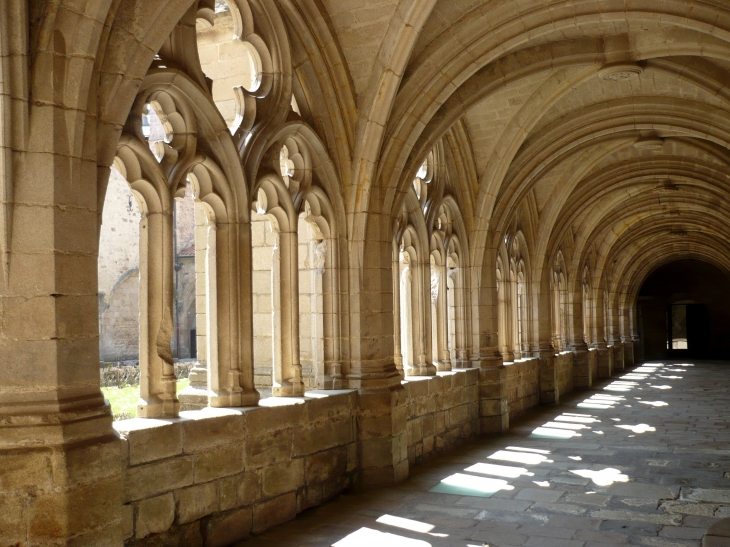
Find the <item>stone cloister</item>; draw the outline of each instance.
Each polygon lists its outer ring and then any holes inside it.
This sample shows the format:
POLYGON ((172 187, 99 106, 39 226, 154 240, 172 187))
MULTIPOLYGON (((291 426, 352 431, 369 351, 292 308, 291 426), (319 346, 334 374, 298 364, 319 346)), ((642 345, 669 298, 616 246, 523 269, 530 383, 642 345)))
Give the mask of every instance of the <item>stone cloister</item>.
POLYGON ((359 492, 403 483, 422 462, 468 442, 506 432, 519 420, 647 360, 730 359, 730 4, 719 0, 0 0, 0 545, 147 546, 227 546, 270 529, 347 491, 359 492), (137 361, 140 393, 135 418, 116 420, 100 389, 100 361, 137 361), (181 356, 191 360, 190 385, 177 393, 176 365, 181 356))

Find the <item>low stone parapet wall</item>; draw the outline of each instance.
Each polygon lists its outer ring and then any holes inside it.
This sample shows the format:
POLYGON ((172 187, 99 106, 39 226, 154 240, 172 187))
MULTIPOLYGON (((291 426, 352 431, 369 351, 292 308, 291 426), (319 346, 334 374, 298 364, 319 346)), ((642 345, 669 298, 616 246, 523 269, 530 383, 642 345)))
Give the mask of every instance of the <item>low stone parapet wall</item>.
POLYGON ((211 409, 183 412, 178 420, 136 419, 116 422, 114 426, 122 438, 125 470, 124 509, 124 545, 147 545, 143 538, 161 534, 154 544, 195 545, 224 546, 292 519, 299 512, 328 500, 349 487, 357 467, 356 430, 357 393, 353 391, 309 392, 305 398, 263 399, 261 406, 242 409, 211 409))
MULTIPOLYGON (((410 466, 480 434, 505 431, 512 420, 538 405, 540 394, 540 358, 529 358, 510 363, 438 373, 436 377, 409 377, 396 389, 380 395, 352 390, 307 392, 304 398, 271 398, 262 400, 259 407, 183 411, 178 419, 135 419, 116 422, 114 426, 121 437, 124 481, 123 502, 124 539, 126 547, 154 545, 228 545, 294 518, 298 512, 323 503, 356 484, 361 484, 378 457, 392 461, 399 454, 397 469, 391 471, 391 482, 407 478, 410 466), (383 427, 390 436, 383 442, 366 442, 370 435, 382 434, 383 427), (373 413, 375 404, 384 404, 391 400, 382 414, 373 413)), ((552 381, 559 396, 574 390, 574 353, 565 351, 544 362, 553 367, 552 381)))
POLYGON ((448 372, 439 372, 436 377, 409 377, 403 382, 408 398, 409 412, 407 425, 408 441, 408 462, 412 465, 437 452, 474 437, 479 433, 479 369, 459 369, 448 372))
POLYGON ((506 392, 509 408, 509 416, 511 420, 522 415, 528 410, 538 405, 539 401, 539 362, 538 358, 517 359, 514 363, 509 364, 505 364, 506 371, 505 376, 506 392))

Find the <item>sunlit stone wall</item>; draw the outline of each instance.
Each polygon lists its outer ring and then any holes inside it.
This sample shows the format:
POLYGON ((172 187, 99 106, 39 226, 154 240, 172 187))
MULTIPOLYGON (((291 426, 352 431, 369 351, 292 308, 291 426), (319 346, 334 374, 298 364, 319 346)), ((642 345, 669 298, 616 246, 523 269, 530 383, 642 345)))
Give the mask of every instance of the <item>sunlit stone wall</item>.
POLYGON ((409 399, 408 440, 408 459, 411 466, 432 454, 476 436, 479 431, 479 406, 478 402, 479 388, 479 375, 477 369, 465 369, 451 372, 441 372, 435 377, 410 377, 404 384, 409 399))

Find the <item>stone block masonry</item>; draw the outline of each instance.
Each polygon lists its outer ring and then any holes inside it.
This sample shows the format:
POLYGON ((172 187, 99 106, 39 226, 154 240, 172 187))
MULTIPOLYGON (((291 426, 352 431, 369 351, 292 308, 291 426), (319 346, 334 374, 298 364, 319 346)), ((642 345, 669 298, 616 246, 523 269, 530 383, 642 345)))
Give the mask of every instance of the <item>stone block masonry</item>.
POLYGON ((539 402, 539 390, 538 386, 539 378, 539 360, 535 358, 521 359, 513 363, 506 366, 506 374, 505 379, 510 418, 515 418, 520 416, 530 409, 536 406, 539 402))
POLYGON ((460 371, 440 372, 434 377, 410 377, 404 382, 408 400, 408 461, 411 466, 438 452, 474 437, 479 433, 479 407, 478 403, 479 385, 478 369, 465 369, 460 371))
MULTIPOLYGON (((119 434, 123 464, 123 526, 125 546, 168 545, 226 546, 294 518, 299 512, 321 504, 352 487, 372 488, 375 478, 389 474, 393 483, 408 477, 409 467, 486 432, 491 433, 489 415, 502 422, 505 430, 511 420, 539 404, 539 359, 530 358, 492 369, 458 369, 427 377, 407 377, 395 395, 381 401, 389 410, 396 409, 401 418, 383 421, 375 410, 380 398, 353 390, 307 392, 304 398, 266 398, 256 407, 183 411, 177 419, 134 419, 113 424, 119 434), (388 442, 382 445, 382 463, 378 459, 378 444, 366 440, 380 436, 384 427, 389 431, 388 442)), ((572 353, 564 353, 554 357, 559 394, 572 391, 572 353)))
POLYGON ((180 418, 168 420, 138 419, 116 422, 115 427, 121 438, 124 465, 124 545, 148 545, 144 539, 155 535, 163 544, 224 546, 292 519, 297 513, 330 499, 351 486, 357 468, 356 429, 357 393, 353 391, 309 392, 305 398, 280 398, 263 400, 261 406, 238 409, 211 409, 183 412, 180 418))

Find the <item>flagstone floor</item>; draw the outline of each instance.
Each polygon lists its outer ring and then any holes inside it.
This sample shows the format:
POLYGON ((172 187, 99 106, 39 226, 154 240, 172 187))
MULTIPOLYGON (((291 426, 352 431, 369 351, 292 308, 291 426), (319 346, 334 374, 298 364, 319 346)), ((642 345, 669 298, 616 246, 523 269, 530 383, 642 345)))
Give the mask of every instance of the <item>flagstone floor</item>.
POLYGON ((566 398, 560 405, 539 408, 517 423, 507 434, 487 436, 413 468, 408 482, 365 494, 347 494, 323 506, 301 514, 296 520, 240 544, 244 547, 312 546, 361 547, 604 547, 629 544, 662 547, 699 546, 708 525, 730 514, 730 363, 690 361, 684 362, 648 363, 566 398))

